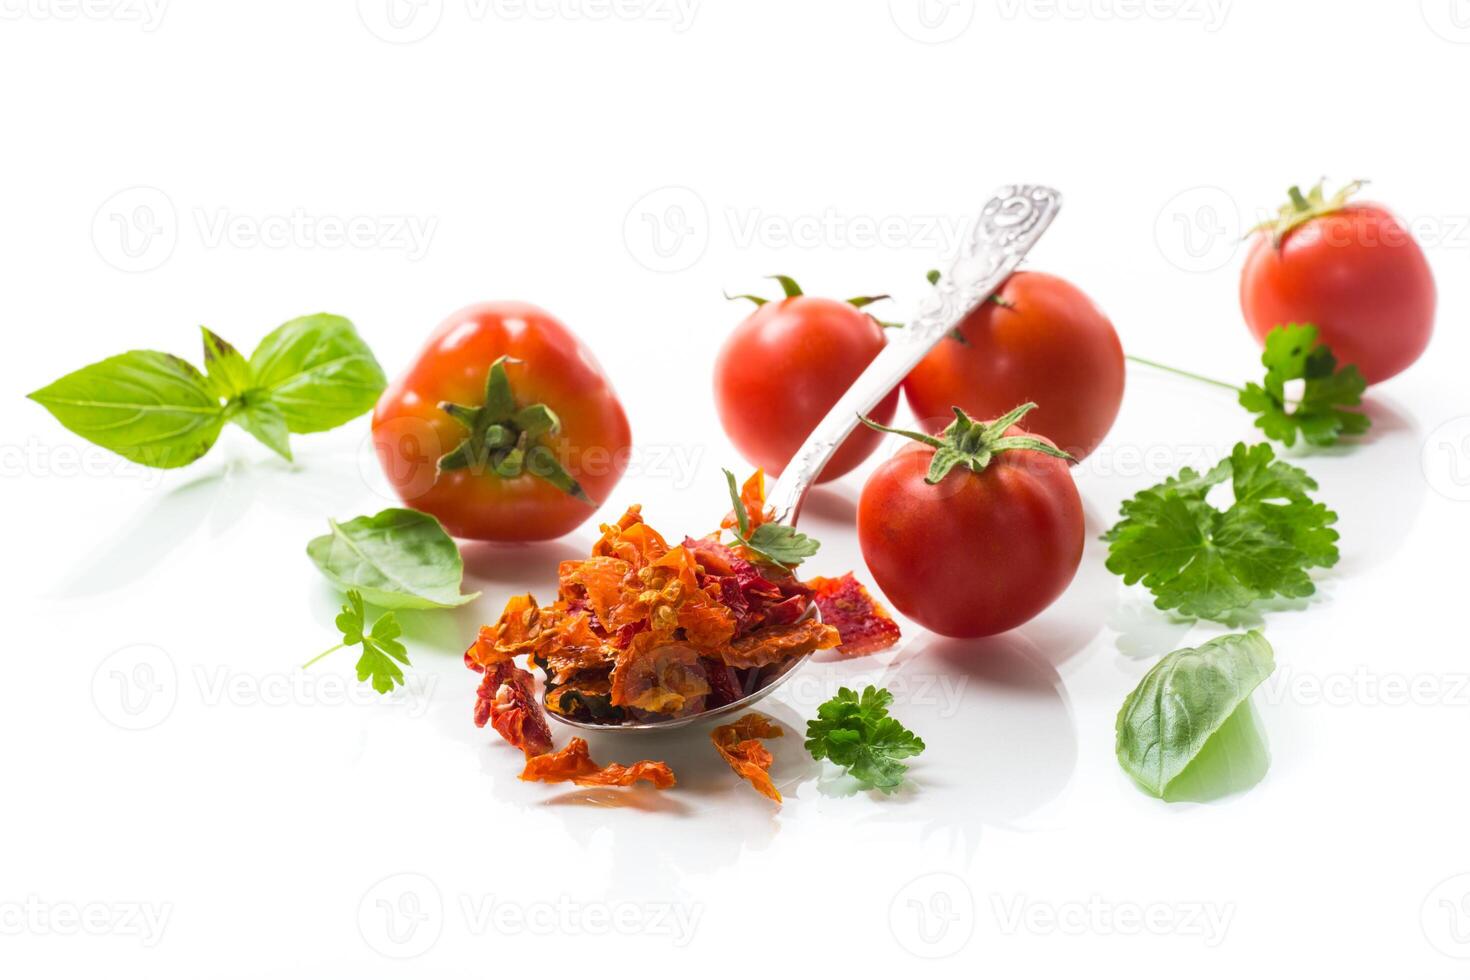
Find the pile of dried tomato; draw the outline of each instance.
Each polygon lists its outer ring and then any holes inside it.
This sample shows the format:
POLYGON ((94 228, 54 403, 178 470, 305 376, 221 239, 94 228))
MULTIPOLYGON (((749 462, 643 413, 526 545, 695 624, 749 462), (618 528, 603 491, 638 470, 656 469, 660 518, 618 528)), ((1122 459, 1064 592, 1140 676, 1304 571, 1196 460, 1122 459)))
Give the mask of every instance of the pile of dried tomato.
MULTIPOLYGON (((597 768, 580 738, 555 753, 545 713, 605 724, 681 717, 721 707, 754 692, 793 660, 827 648, 854 655, 885 649, 898 640, 898 626, 851 575, 802 582, 787 568, 767 562, 744 546, 722 544, 721 533, 672 545, 644 521, 635 505, 616 524, 606 525, 589 558, 561 563, 557 601, 540 607, 530 595, 512 598, 497 624, 483 627, 465 656, 467 666, 483 675, 475 710, 476 725, 490 724, 528 757, 524 779, 622 786, 643 778, 661 789, 674 784, 673 774, 661 762, 597 768), (533 675, 515 663, 522 656, 544 673, 544 695, 538 699, 533 675), (806 616, 813 603, 822 611, 821 621, 806 616)), ((757 471, 740 494, 754 520, 765 520, 763 475, 757 471)), ((716 745, 741 775, 764 767, 736 765, 717 732, 716 745)))

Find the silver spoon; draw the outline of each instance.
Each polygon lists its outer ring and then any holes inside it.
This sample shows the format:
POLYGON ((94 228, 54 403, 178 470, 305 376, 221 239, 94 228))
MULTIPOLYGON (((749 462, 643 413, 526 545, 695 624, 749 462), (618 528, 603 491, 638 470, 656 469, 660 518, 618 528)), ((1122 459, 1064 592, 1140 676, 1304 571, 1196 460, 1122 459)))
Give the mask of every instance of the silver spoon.
MULTIPOLYGON (((942 275, 905 328, 888 333, 889 342, 810 435, 775 484, 767 502, 777 522, 795 526, 806 495, 829 460, 858 423, 859 417, 867 414, 912 371, 915 366, 976 307, 988 300, 1014 271, 1055 218, 1061 207, 1061 194, 1040 184, 1003 187, 987 202, 947 275, 942 275)), ((702 712, 663 720, 607 724, 579 721, 551 714, 556 720, 573 727, 602 732, 655 731, 673 729, 735 713, 765 698, 791 677, 810 655, 774 665, 769 673, 756 674, 752 691, 736 701, 702 712)), ((821 618, 814 602, 803 619, 821 618)))

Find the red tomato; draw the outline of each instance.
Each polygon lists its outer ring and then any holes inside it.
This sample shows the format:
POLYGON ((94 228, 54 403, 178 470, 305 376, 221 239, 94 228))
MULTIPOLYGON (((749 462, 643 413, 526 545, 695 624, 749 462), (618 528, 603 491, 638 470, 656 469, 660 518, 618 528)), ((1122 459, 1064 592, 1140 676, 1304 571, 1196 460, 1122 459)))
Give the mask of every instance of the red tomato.
MULTIPOLYGON (((713 387, 722 426, 736 448, 748 462, 778 476, 808 436, 886 344, 883 326, 849 302, 799 295, 762 305, 729 336, 716 361, 713 387)), ((882 434, 860 426, 843 444, 821 473, 823 483, 844 475, 870 456, 882 440, 882 434)), ((883 424, 893 420, 899 396, 895 389, 869 415, 883 424)))
POLYGON ((1354 186, 1327 202, 1318 189, 1305 199, 1294 187, 1292 204, 1283 209, 1281 220, 1265 227, 1251 246, 1241 277, 1241 304, 1248 326, 1261 343, 1275 326, 1308 322, 1318 327, 1320 341, 1330 348, 1340 363, 1356 365, 1370 384, 1381 382, 1408 368, 1428 346, 1434 324, 1437 298, 1433 275, 1423 252, 1402 223, 1388 211, 1375 204, 1346 204, 1354 186))
POLYGON ((1034 402, 1040 407, 1026 420, 1029 431, 1045 436, 1080 461, 1099 445, 1115 421, 1124 393, 1125 364, 1122 346, 1111 322, 1088 296, 1064 279, 1038 272, 1018 272, 1005 283, 998 294, 1000 301, 983 303, 958 327, 965 341, 947 337, 910 373, 903 385, 907 399, 921 424, 934 433, 954 419, 950 407, 958 405, 975 417, 994 418, 1023 402, 1034 402))
POLYGON ((524 303, 498 302, 466 307, 437 328, 409 371, 391 384, 379 399, 372 419, 375 448, 390 482, 407 505, 436 516, 455 537, 502 541, 532 541, 560 537, 585 522, 616 487, 628 465, 632 434, 622 406, 591 352, 562 324, 544 311, 524 303))
MULTIPOLYGON (((918 443, 909 445, 879 467, 866 482, 859 501, 858 534, 864 558, 877 585, 901 613, 930 630, 950 637, 973 638, 997 634, 1024 624, 1055 601, 1072 581, 1082 558, 1085 530, 1081 499, 1066 461, 1034 449, 998 449, 978 473, 961 462, 932 486, 927 479, 936 449, 918 443)), ((984 440, 1027 435, 1014 425, 987 429, 984 440)))

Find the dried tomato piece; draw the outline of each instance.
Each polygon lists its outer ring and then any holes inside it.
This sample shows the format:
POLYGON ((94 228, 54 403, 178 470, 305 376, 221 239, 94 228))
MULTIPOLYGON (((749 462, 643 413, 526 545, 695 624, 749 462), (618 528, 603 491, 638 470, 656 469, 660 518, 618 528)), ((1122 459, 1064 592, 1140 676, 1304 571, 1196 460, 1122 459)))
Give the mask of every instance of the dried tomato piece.
POLYGON ((655 713, 677 716, 701 710, 711 689, 698 651, 686 644, 662 641, 656 633, 644 633, 636 637, 628 649, 620 653, 612 672, 611 699, 613 705, 655 713))
POLYGON ((727 665, 738 668, 759 667, 812 653, 817 650, 835 648, 841 640, 837 629, 814 620, 807 620, 800 623, 764 627, 734 641, 719 652, 719 656, 727 665))
POLYGON ((710 734, 716 749, 736 773, 764 795, 778 803, 782 802, 781 795, 770 778, 769 771, 774 757, 760 740, 784 736, 783 730, 760 713, 749 713, 733 723, 716 727, 710 734))
POLYGON ((641 761, 629 766, 615 764, 599 767, 590 759, 588 745, 584 739, 574 737, 565 748, 553 754, 542 754, 528 759, 520 776, 521 780, 551 783, 570 781, 582 786, 630 786, 639 780, 648 782, 658 789, 668 789, 677 783, 674 774, 665 762, 641 761))
POLYGON ((528 594, 511 598, 496 625, 481 626, 476 641, 465 652, 465 665, 476 671, 481 671, 490 666, 513 659, 517 655, 530 651, 538 644, 541 632, 541 612, 533 596, 528 594))
POLYGON ((569 603, 585 603, 597 617, 603 629, 614 632, 624 624, 615 621, 616 614, 624 600, 625 582, 632 571, 632 565, 624 559, 601 556, 583 560, 562 562, 559 568, 562 598, 569 603))
POLYGON ((543 754, 552 748, 552 738, 546 717, 535 695, 533 676, 508 660, 487 667, 478 691, 474 716, 476 727, 484 727, 488 721, 507 742, 520 749, 529 757, 543 754))
POLYGON ((544 706, 554 714, 575 719, 610 723, 622 720, 624 712, 611 704, 611 680, 609 675, 586 672, 578 675, 567 683, 549 690, 544 699, 544 706))
POLYGON ((734 669, 722 662, 704 657, 701 662, 711 689, 706 705, 706 709, 724 706, 740 699, 746 693, 738 675, 734 669))
POLYGON ((553 684, 565 683, 570 677, 583 670, 600 668, 612 664, 617 654, 617 648, 606 641, 593 630, 591 614, 587 612, 557 615, 553 624, 543 628, 543 640, 533 655, 533 659, 547 674, 548 681, 553 684))
POLYGON ((841 637, 840 653, 855 657, 891 648, 900 638, 900 629, 885 608, 875 600, 864 586, 850 573, 838 578, 814 578, 805 583, 816 591, 815 599, 824 622, 837 628, 841 637))
POLYGON ((668 546, 662 536, 642 522, 640 506, 634 505, 628 509, 616 525, 601 525, 602 536, 594 546, 591 553, 593 557, 615 557, 626 561, 636 570, 657 559, 667 552, 668 546))

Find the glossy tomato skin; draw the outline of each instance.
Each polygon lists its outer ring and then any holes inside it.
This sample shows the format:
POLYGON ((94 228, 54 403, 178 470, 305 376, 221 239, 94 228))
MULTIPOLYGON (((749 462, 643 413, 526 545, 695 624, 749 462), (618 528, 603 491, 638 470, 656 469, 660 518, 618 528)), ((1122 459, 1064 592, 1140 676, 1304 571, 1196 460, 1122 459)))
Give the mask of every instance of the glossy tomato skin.
POLYGON ((1356 204, 1307 222, 1289 232, 1278 249, 1267 232, 1259 234, 1251 246, 1241 277, 1241 303, 1246 322, 1260 343, 1278 325, 1303 322, 1318 325, 1320 341, 1330 347, 1340 364, 1356 364, 1370 385, 1383 381, 1408 368, 1425 350, 1432 334, 1437 302, 1436 286, 1426 257, 1407 229, 1389 212, 1378 205, 1356 204))
MULTIPOLYGON (((811 432, 885 345, 884 329, 873 318, 845 302, 812 296, 800 296, 764 304, 741 323, 726 341, 715 363, 714 388, 717 410, 724 429, 737 450, 750 463, 778 476, 811 432)), ((821 473, 822 483, 844 475, 870 456, 882 440, 882 434, 861 426, 850 435, 821 473)), ((895 389, 869 415, 884 425, 894 418, 899 394, 895 389)))
POLYGON ((953 421, 952 407, 957 405, 976 418, 995 418, 1028 401, 1039 405, 1026 419, 1027 431, 1044 436, 1081 461, 1101 443, 1117 417, 1124 393, 1125 366, 1122 346, 1112 323, 1086 294, 1062 278, 1038 272, 1016 272, 998 293, 1004 303, 986 302, 969 315, 959 327, 964 343, 950 337, 940 342, 906 378, 903 389, 916 417, 933 434, 953 421))
POLYGON ((902 614, 934 632, 954 638, 976 638, 999 634, 1028 622, 1054 602, 1072 581, 1083 555, 1085 528, 1081 499, 1066 461, 1028 450, 998 453, 982 474, 957 466, 935 487, 924 482, 934 450, 914 442, 881 465, 867 481, 859 501, 858 530, 862 553, 876 584, 902 614))
POLYGON ((607 500, 627 468, 632 437, 624 409, 592 353, 568 328, 542 309, 524 303, 492 301, 459 310, 436 329, 410 369, 384 390, 373 415, 374 448, 390 482, 407 505, 437 517, 454 537, 500 541, 545 541, 568 533, 591 517, 596 508, 527 473, 510 479, 468 469, 436 473, 436 460, 461 444, 467 430, 437 407, 444 401, 475 407, 483 403, 489 367, 503 355, 512 358, 506 368, 517 405, 547 404, 561 420, 561 433, 545 440, 563 466, 599 504, 607 500))

